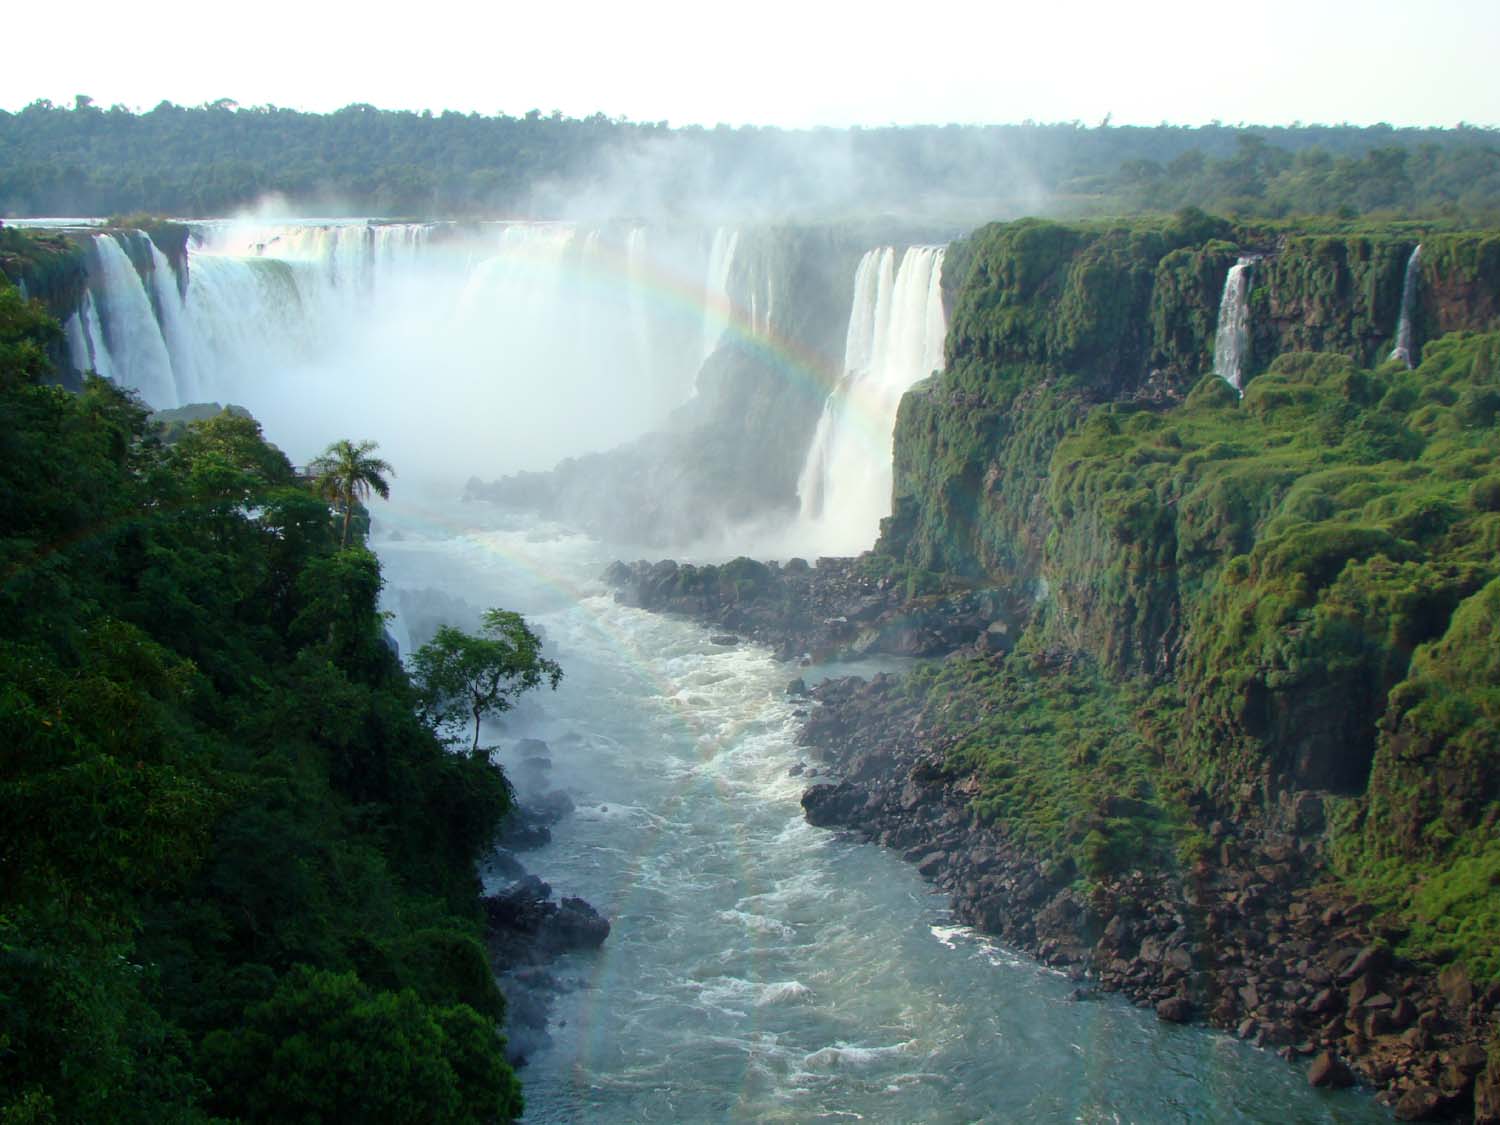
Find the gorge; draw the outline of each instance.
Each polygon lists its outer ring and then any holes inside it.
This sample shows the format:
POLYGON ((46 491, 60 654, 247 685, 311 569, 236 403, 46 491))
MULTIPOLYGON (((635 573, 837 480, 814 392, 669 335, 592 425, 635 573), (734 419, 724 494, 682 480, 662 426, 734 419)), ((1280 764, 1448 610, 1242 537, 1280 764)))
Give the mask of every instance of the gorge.
POLYGON ((318 450, 329 422, 378 437, 403 476, 392 507, 373 513, 394 637, 406 652, 444 618, 505 604, 539 623, 569 674, 562 688, 489 732, 524 801, 562 790, 574 806, 527 866, 601 907, 615 927, 603 951, 559 961, 551 1043, 532 1054, 526 1096, 534 1119, 874 1116, 914 1119, 1155 1117, 1167 1105, 1184 1120, 1380 1120, 1371 1098, 1309 1089, 1303 1073, 1231 1036, 1176 1027, 1177 1016, 1205 1019, 1301 1059, 1330 1052, 1407 1107, 1494 1116, 1500 1069, 1482 1054, 1495 1011, 1493 785, 1500 238, 1483 231, 1227 221, 1188 211, 1170 220, 999 223, 967 233, 916 223, 782 227, 238 220, 141 230, 73 229, 71 247, 6 266, 64 325, 58 367, 101 372, 160 408, 209 399, 245 405, 299 464, 318 450), (695 562, 634 568, 621 601, 599 577, 613 559, 671 552, 695 562), (1078 989, 1083 971, 1155 1010, 1078 989), (855 564, 799 562, 874 549, 855 564), (920 875, 957 896, 956 919, 920 875))

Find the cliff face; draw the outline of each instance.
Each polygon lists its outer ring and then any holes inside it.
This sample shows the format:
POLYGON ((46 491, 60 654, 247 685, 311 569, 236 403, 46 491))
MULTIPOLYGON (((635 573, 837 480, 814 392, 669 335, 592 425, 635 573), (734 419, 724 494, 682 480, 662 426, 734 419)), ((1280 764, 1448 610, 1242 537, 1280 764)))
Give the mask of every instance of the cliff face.
MULTIPOLYGON (((1494 777, 1500 754, 1493 613, 1500 553, 1500 248, 1492 234, 1422 234, 1404 229, 1333 233, 1241 228, 1190 214, 1172 223, 1063 226, 1033 221, 988 227, 949 253, 965 272, 953 281, 947 369, 906 396, 897 422, 895 508, 877 550, 899 564, 1034 591, 1039 606, 1025 649, 1076 654, 1115 684, 1146 684, 1131 720, 1154 760, 1131 797, 1166 797, 1275 826, 1310 792, 1333 812, 1325 844, 1349 885, 1395 914, 1407 952, 1490 974, 1500 918, 1500 853, 1491 840, 1500 812, 1494 777), (1231 264, 1254 255, 1249 294, 1253 330, 1243 398, 1211 372, 1219 297, 1231 264), (1414 325, 1420 368, 1390 361, 1407 261, 1422 241, 1414 325)), ((957 733, 945 758, 957 776, 968 776, 976 811, 995 806, 1013 739, 979 735, 957 733)), ((1071 775, 1070 741, 1057 732, 1053 771, 1071 775)))

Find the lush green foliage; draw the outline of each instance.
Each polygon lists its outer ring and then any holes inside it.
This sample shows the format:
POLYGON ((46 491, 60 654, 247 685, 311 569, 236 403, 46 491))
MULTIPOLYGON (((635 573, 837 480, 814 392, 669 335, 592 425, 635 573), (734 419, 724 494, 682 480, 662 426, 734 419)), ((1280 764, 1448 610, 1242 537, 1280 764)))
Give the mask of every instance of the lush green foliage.
POLYGON ((1156 705, 1181 707, 1162 748, 1172 775, 1244 812, 1290 785, 1361 795, 1341 833, 1342 870, 1367 893, 1401 910, 1412 929, 1410 953, 1461 953, 1478 973, 1491 974, 1500 889, 1493 881, 1492 831, 1500 814, 1500 719, 1494 626, 1500 604, 1500 516, 1491 507, 1490 475, 1500 456, 1500 336, 1454 336, 1432 342, 1417 372, 1392 363, 1369 372, 1338 356, 1288 353, 1248 385, 1242 401, 1211 375, 1178 409, 1161 413, 1120 404, 1099 408, 1055 450, 1051 467, 1051 527, 1041 567, 1056 603, 1042 628, 1050 642, 1091 654, 1115 675, 1164 677, 1156 705))
POLYGON ((165 445, 137 402, 105 382, 91 379, 77 395, 37 384, 37 344, 56 331, 6 287, 0 288, 0 1118, 18 1121, 356 1120, 496 1120, 520 1106, 495 1027, 504 1010, 479 946, 474 863, 508 806, 506 781, 488 762, 450 753, 416 713, 417 699, 381 634, 378 561, 360 545, 340 551, 329 511, 247 417, 225 414, 189 425, 165 445))
POLYGON ((1165 780, 1144 716, 1148 686, 1113 682, 1087 659, 1053 660, 1032 645, 1023 645, 998 664, 986 659, 950 661, 912 673, 907 688, 924 704, 924 724, 947 747, 945 767, 970 795, 972 810, 1031 853, 1067 865, 1089 877, 1129 868, 1173 862, 1178 840, 1186 838, 1185 816, 1165 780))
POLYGON ((482 635, 474 636, 449 625, 440 626, 433 640, 420 647, 412 656, 412 673, 424 711, 437 728, 457 732, 473 721, 472 753, 478 753, 481 721, 485 715, 507 712, 521 694, 546 682, 555 690, 562 678, 562 669, 556 662, 541 655, 541 641, 518 613, 490 608, 482 617, 482 635))
MULTIPOLYGON (((1086 128, 1079 123, 791 131, 769 128, 668 129, 665 122, 637 124, 596 114, 582 120, 532 110, 520 116, 381 111, 360 103, 321 116, 270 106, 240 108, 227 98, 191 109, 165 102, 144 113, 98 107, 81 95, 70 108, 39 101, 14 114, 0 112, 0 212, 39 215, 117 214, 142 211, 199 216, 221 214, 273 192, 325 210, 330 203, 368 214, 444 216, 558 211, 601 173, 643 153, 677 172, 667 204, 695 190, 707 198, 851 211, 902 208, 940 191, 949 210, 981 208, 985 216, 1044 204, 1072 212, 1174 209, 1188 202, 1255 215, 1388 212, 1493 216, 1500 193, 1500 147, 1492 130, 1331 126, 1086 128), (825 157, 833 145, 854 171, 830 194, 825 157)), ((662 185, 652 182, 634 204, 658 203, 662 185)))
POLYGON ((988 226, 951 246, 944 270, 951 311, 946 370, 905 397, 897 420, 893 518, 878 549, 920 568, 1008 578, 1036 574, 1049 526, 1044 497, 1052 451, 1094 402, 1131 398, 1160 406, 1188 393, 1212 366, 1214 334, 1225 276, 1238 255, 1271 253, 1252 273, 1252 338, 1247 377, 1252 379, 1286 351, 1337 350, 1363 367, 1382 363, 1394 344, 1406 263, 1418 242, 1423 244, 1414 327, 1416 345, 1450 331, 1500 328, 1500 240, 1490 232, 1437 231, 1408 224, 1238 224, 1189 208, 1171 218, 1063 224, 1033 219, 988 226))
POLYGON ((395 474, 391 464, 371 455, 379 444, 369 440, 354 442, 347 439, 341 439, 331 444, 308 468, 316 489, 343 514, 341 545, 348 546, 355 509, 373 492, 384 500, 389 498, 389 484, 386 478, 395 474))
MULTIPOLYGON (((1464 959, 1477 976, 1495 976, 1500 899, 1494 832, 1500 821, 1500 679, 1494 623, 1500 615, 1500 241, 1493 233, 1354 223, 1236 224, 1187 209, 1171 220, 1060 225, 1034 220, 988 227, 950 249, 948 369, 906 396, 897 423, 895 509, 879 547, 889 566, 935 569, 1006 584, 1025 583, 1047 596, 1027 647, 1080 659, 1064 673, 1028 676, 1026 661, 946 667, 929 693, 950 743, 949 766, 969 779, 975 807, 1045 855, 1067 855, 1083 866, 1139 847, 1130 862, 1162 858, 1164 837, 1124 823, 1086 843, 1088 819, 1109 796, 1156 801, 1158 831, 1174 822, 1163 796, 1248 817, 1285 815, 1289 790, 1340 794, 1333 838, 1340 875, 1360 892, 1391 909, 1410 955, 1464 959), (1252 354, 1243 398, 1209 372, 1219 293, 1236 256, 1267 254, 1251 271, 1252 354), (1389 361, 1406 263, 1422 243, 1414 326, 1422 363, 1415 372, 1389 361), (1074 746, 1093 747, 1098 761, 1078 761, 1074 746)), ((1195 850, 1190 827, 1177 838, 1184 857, 1195 850)))

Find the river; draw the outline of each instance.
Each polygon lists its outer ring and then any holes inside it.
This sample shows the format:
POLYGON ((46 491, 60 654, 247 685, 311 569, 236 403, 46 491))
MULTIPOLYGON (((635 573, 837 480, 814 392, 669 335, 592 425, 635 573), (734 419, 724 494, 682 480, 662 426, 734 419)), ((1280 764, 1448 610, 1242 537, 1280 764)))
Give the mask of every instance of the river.
POLYGON ((1301 1070, 1220 1032, 1165 1024, 1114 996, 1076 1002, 1074 982, 953 923, 945 900, 890 851, 808 825, 801 816, 797 703, 783 694, 793 671, 753 646, 716 647, 705 628, 616 604, 597 576, 620 551, 563 529, 514 522, 483 505, 421 500, 411 490, 378 510, 374 542, 385 566, 394 631, 403 642, 412 604, 515 608, 541 629, 566 676, 558 692, 538 694, 484 734, 521 785, 531 784, 513 749, 520 738, 544 739, 554 764, 542 788, 563 788, 577 804, 546 846, 521 858, 561 893, 584 896, 612 920, 613 932, 599 953, 567 956, 553 970, 571 986, 552 1011, 552 1040, 523 1070, 529 1121, 1350 1122, 1390 1120, 1366 1095, 1310 1090, 1301 1070))

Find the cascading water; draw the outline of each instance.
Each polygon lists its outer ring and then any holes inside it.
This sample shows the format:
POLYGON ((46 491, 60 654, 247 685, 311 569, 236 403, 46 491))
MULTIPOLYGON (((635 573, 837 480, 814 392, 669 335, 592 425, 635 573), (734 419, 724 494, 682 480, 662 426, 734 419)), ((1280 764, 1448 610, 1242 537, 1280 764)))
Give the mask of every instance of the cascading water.
POLYGON ((888 247, 866 253, 857 268, 842 380, 827 400, 799 480, 801 519, 800 536, 822 553, 853 554, 873 544, 881 519, 890 514, 892 474, 892 433, 901 396, 913 384, 941 366, 945 327, 941 290, 942 247, 919 246, 908 249, 896 269, 894 249, 888 247))
POLYGON ((731 320, 729 300, 729 279, 739 239, 739 230, 721 227, 715 231, 710 252, 705 288, 705 307, 703 359, 707 359, 716 348, 731 320))
POLYGON ((138 271, 121 244, 118 236, 106 234, 93 237, 89 259, 89 286, 95 318, 88 326, 91 333, 97 323, 100 335, 91 339, 91 353, 97 358, 101 348, 107 352, 110 376, 136 390, 154 407, 171 407, 180 404, 170 353, 149 294, 138 271))
POLYGON ((672 296, 688 284, 657 279, 704 277, 704 243, 698 230, 649 235, 643 226, 584 228, 562 223, 488 223, 467 227, 358 221, 222 221, 193 224, 184 286, 145 236, 127 232, 93 235, 88 297, 66 332, 72 363, 133 388, 158 409, 201 398, 245 404, 301 458, 318 452, 331 429, 377 435, 399 457, 407 418, 433 413, 440 391, 465 402, 425 436, 428 445, 441 442, 455 472, 500 472, 547 467, 560 457, 610 447, 646 432, 691 393, 709 317, 672 296))
POLYGON ((1419 267, 1421 248, 1419 243, 1411 252, 1404 271, 1401 305, 1395 344, 1390 358, 1404 363, 1409 369, 1415 367, 1416 358, 1413 334, 1413 325, 1419 280, 1419 267))
POLYGON ((1241 257, 1227 274, 1222 293, 1215 338, 1213 371, 1243 395, 1243 370, 1250 343, 1249 281, 1252 267, 1257 259, 1250 257, 1241 257))

